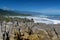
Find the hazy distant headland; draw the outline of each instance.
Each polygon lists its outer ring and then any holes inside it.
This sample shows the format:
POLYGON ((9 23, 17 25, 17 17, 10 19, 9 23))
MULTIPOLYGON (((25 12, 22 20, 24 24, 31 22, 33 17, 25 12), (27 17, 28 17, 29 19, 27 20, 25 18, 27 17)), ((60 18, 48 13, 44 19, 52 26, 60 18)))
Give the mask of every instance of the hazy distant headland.
POLYGON ((10 10, 6 10, 0 9, 0 15, 7 16, 31 16, 31 14, 26 14, 19 12, 19 13, 15 11, 10 10))

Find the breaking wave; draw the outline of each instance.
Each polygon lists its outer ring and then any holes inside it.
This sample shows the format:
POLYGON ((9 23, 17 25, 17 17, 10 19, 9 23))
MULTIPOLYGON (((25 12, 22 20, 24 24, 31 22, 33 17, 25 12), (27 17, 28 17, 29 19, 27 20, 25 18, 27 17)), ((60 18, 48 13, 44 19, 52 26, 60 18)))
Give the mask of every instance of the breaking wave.
POLYGON ((34 23, 41 23, 52 24, 60 24, 60 20, 56 19, 56 17, 54 16, 48 16, 42 15, 39 15, 35 16, 13 16, 15 17, 24 18, 33 19, 34 21, 34 23), (54 19, 54 17, 55 17, 55 18, 54 19))

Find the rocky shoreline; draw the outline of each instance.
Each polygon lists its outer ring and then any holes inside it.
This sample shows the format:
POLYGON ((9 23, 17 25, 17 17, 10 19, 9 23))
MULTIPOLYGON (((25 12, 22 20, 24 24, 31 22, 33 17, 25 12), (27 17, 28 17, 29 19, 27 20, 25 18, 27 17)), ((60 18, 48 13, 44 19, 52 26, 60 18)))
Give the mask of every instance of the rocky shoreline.
MULTIPOLYGON (((0 21, 0 24, 2 28, 1 29, 1 33, 5 33, 3 32, 5 31, 10 33, 8 33, 9 35, 9 40, 60 40, 60 24, 53 24, 55 25, 50 24, 36 23, 35 24, 33 19, 30 19, 32 20, 25 18, 8 18, 4 19, 1 23, 0 21), (5 27, 6 25, 6 29, 5 27), (4 22, 4 20, 5 20, 5 21, 4 22)), ((4 34, 2 34, 2 35, 3 35, 4 34)))

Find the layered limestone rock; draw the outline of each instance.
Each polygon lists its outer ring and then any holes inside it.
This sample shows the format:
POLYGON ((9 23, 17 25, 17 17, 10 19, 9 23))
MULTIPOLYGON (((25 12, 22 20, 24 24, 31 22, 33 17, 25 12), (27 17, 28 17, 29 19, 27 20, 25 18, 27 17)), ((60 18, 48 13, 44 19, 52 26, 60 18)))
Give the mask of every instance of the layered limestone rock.
POLYGON ((23 30, 23 32, 21 32, 21 35, 19 31, 15 29, 13 30, 10 40, 18 40, 18 35, 19 35, 19 37, 21 40, 59 40, 57 39, 56 35, 54 35, 54 33, 53 34, 51 33, 51 36, 50 33, 46 32, 46 30, 41 29, 36 31, 36 33, 34 33, 33 34, 31 33, 31 34, 29 34, 30 33, 30 29, 27 26, 26 29, 23 30), (53 35, 54 35, 54 36, 53 35))
MULTIPOLYGON (((59 28, 55 27, 57 25, 53 26, 55 25, 51 26, 53 25, 48 25, 44 24, 43 26, 43 24, 33 23, 31 24, 30 22, 26 23, 28 22, 23 23, 21 22, 19 26, 15 26, 11 29, 12 31, 12 33, 10 35, 10 40, 59 40, 60 35, 59 34, 60 31, 58 31, 60 28, 58 27, 59 28), (29 26, 29 24, 30 24, 30 25, 29 26), (53 27, 54 27, 54 28, 53 29, 53 27), (20 29, 20 30, 19 31, 19 29, 20 29)), ((9 26, 8 24, 7 29, 9 26)))

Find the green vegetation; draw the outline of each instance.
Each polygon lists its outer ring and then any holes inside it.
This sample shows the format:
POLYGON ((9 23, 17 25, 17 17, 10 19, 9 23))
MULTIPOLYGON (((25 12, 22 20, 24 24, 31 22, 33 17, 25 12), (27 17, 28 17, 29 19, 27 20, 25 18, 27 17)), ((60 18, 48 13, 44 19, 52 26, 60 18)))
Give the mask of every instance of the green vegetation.
POLYGON ((0 21, 3 22, 3 21, 10 22, 16 21, 25 23, 26 22, 34 22, 34 20, 32 18, 31 20, 26 18, 20 18, 16 17, 14 18, 8 17, 0 16, 0 21))

